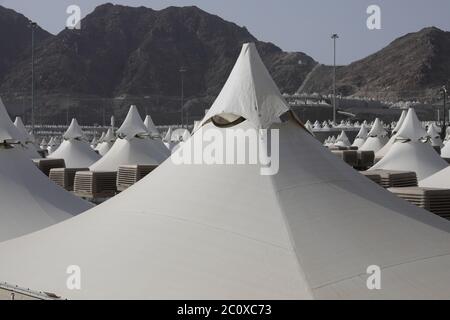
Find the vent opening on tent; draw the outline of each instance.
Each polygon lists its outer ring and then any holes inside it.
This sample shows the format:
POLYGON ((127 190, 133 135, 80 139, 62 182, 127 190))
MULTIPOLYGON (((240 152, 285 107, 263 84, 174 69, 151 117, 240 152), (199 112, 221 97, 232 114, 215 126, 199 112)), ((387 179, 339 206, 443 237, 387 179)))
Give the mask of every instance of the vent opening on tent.
POLYGON ((244 117, 235 115, 236 114, 220 114, 212 117, 211 120, 215 126, 223 128, 232 127, 246 120, 244 117))

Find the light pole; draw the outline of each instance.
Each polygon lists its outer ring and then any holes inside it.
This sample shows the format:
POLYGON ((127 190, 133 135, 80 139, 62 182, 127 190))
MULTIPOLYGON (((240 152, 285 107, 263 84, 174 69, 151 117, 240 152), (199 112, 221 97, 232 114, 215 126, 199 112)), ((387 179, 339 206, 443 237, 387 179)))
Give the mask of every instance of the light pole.
POLYGON ((336 41, 339 37, 338 34, 334 34, 330 37, 333 39, 333 84, 333 121, 336 125, 336 41))
POLYGON ((187 70, 186 68, 182 66, 179 71, 180 72, 181 82, 181 110, 180 108, 181 116, 181 127, 182 129, 184 125, 183 116, 184 97, 184 74, 185 74, 187 70))
POLYGON ((441 132, 441 136, 443 140, 445 139, 446 135, 446 106, 447 90, 445 85, 441 88, 440 92, 441 91, 443 95, 443 122, 441 132))
POLYGON ((31 30, 31 82, 31 122, 32 132, 34 135, 35 128, 35 124, 34 103, 34 32, 37 26, 37 23, 30 21, 29 23, 31 30))

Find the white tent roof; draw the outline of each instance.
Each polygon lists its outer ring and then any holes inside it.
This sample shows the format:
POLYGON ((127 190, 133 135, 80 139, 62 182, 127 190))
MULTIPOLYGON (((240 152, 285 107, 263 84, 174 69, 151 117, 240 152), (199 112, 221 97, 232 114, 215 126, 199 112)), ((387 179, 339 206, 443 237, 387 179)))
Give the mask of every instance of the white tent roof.
POLYGON ((378 137, 385 136, 387 133, 383 126, 380 119, 378 118, 377 117, 369 133, 369 137, 378 137))
POLYGON ((64 159, 67 168, 87 168, 102 157, 94 151, 90 146, 88 142, 82 140, 74 139, 66 140, 47 158, 60 159, 64 159))
POLYGON ((392 146, 385 156, 369 170, 380 169, 406 171, 415 171, 419 180, 423 179, 447 167, 447 164, 431 146, 430 144, 417 141, 411 141, 407 142, 397 141, 392 146))
POLYGON ((368 130, 367 126, 363 124, 364 125, 361 125, 360 129, 352 145, 353 146, 357 146, 355 147, 361 148, 364 144, 368 136, 368 130))
POLYGON ((110 142, 114 142, 116 139, 116 137, 112 128, 109 128, 104 136, 103 135, 102 141, 110 142))
POLYGON ((201 124, 217 115, 229 115, 240 116, 250 121, 255 124, 260 128, 267 128, 275 122, 278 122, 281 115, 289 110, 288 105, 268 72, 257 51, 254 43, 248 43, 243 45, 242 50, 230 75, 222 90, 203 120, 201 124))
POLYGON ((401 126, 402 126, 407 114, 407 110, 403 110, 399 119, 395 127, 392 132, 392 135, 395 135, 400 130, 401 126))
MULTIPOLYGON (((387 298, 450 298, 450 223, 407 203, 375 185, 325 151, 320 143, 291 121, 272 127, 280 130, 280 172, 273 176, 261 176, 259 165, 177 165, 168 160, 149 176, 128 190, 84 214, 43 231, 0 245, 0 254, 4 259, 0 265, 0 279, 9 283, 57 294, 67 298, 215 299, 334 298, 344 299, 387 298), (60 271, 75 263, 83 268, 83 290, 68 290, 66 284, 67 274, 60 271), (366 286, 366 268, 373 264, 380 266, 384 280, 382 290, 368 290, 366 286), (178 201, 170 201, 167 195, 176 193, 178 201), (170 180, 174 176, 180 177, 175 184, 170 180), (54 239, 63 239, 61 243, 55 243, 54 239)), ((255 127, 247 121, 234 128, 247 130, 255 127)), ((215 125, 208 123, 205 130, 211 129, 215 125)))
POLYGON ((443 144, 442 140, 438 131, 435 125, 434 124, 430 124, 429 127, 427 131, 427 136, 429 137, 431 145, 433 146, 437 146, 441 147, 443 144))
POLYGON ((105 132, 102 132, 102 133, 99 139, 98 138, 98 142, 103 142, 103 140, 105 136, 105 132))
POLYGON ((150 115, 147 115, 144 121, 144 124, 151 136, 155 136, 159 137, 160 136, 160 132, 159 131, 156 127, 150 115))
POLYGON ((140 138, 136 137, 129 140, 118 138, 109 151, 99 160, 89 167, 91 171, 117 171, 120 165, 131 165, 135 164, 158 165, 162 163, 170 154, 168 150, 160 140, 147 137, 140 138))
MULTIPOLYGON (((274 175, 261 175, 260 165, 188 165, 167 161, 140 182, 112 199, 73 219, 24 237, 0 244, 0 281, 75 299, 98 298, 121 299, 288 299, 311 298, 325 299, 412 298, 450 298, 450 222, 409 204, 371 182, 324 149, 322 145, 291 119, 283 124, 273 124, 270 128, 279 130, 279 172, 274 175), (82 290, 68 290, 66 268, 74 264, 82 267, 82 290), (375 264, 382 270, 382 290, 369 290, 366 283, 368 267, 375 264), (180 178, 173 183, 173 176, 180 178)), ((245 121, 230 128, 216 128, 213 123, 206 124, 203 130, 220 130, 224 137, 229 131, 242 132, 258 128, 258 124, 245 121)), ((176 152, 182 153, 200 135, 200 130, 176 152)))
MULTIPOLYGON (((11 147, 0 147, 0 242, 27 234, 67 219, 92 207, 89 203, 85 202, 60 188, 39 171, 33 163, 29 160, 28 155, 21 146, 17 145, 11 147)), ((0 133, 16 132, 9 128, 15 128, 2 104, 0 104, 0 111, 3 115, 0 119, 0 133)))
POLYGON ((148 129, 144 124, 140 115, 135 105, 131 105, 128 113, 121 127, 117 130, 117 134, 127 139, 130 139, 136 136, 141 135, 148 135, 148 129))
POLYGON ((443 169, 424 179, 420 181, 419 182, 419 186, 423 187, 434 188, 439 188, 450 189, 450 167, 447 167, 443 169))
POLYGON ((21 117, 16 117, 14 124, 16 127, 20 132, 23 138, 22 138, 21 142, 25 143, 32 142, 33 142, 33 140, 22 121, 21 117))
POLYGON ((345 131, 342 130, 336 141, 336 145, 339 146, 345 147, 350 146, 350 142, 347 135, 346 135, 345 131))
POLYGON ((173 128, 169 127, 168 131, 167 131, 163 140, 163 141, 168 142, 170 142, 172 138, 172 129, 173 128))
POLYGON ((72 119, 71 125, 69 127, 63 137, 65 139, 62 143, 48 158, 59 159, 64 159, 67 168, 87 168, 95 162, 100 159, 100 155, 95 152, 90 146, 88 142, 83 140, 84 134, 76 119, 72 119))
POLYGON ((1 98, 0 99, 0 142, 9 141, 26 142, 28 138, 25 134, 20 131, 13 123, 10 118, 8 114, 1 98))
POLYGON ((427 136, 427 134, 425 130, 422 126, 413 108, 410 108, 401 127, 397 134, 398 138, 409 139, 415 141, 417 141, 427 136))
POLYGON ((74 118, 73 118, 69 127, 63 136, 63 137, 65 140, 76 139, 80 139, 84 137, 84 134, 76 119, 74 118))
POLYGON ((92 207, 90 204, 78 198, 62 189, 52 182, 36 168, 23 151, 15 148, 9 149, 0 149, 0 173, 1 177, 0 186, 0 242, 27 234, 44 228, 72 217, 92 207))

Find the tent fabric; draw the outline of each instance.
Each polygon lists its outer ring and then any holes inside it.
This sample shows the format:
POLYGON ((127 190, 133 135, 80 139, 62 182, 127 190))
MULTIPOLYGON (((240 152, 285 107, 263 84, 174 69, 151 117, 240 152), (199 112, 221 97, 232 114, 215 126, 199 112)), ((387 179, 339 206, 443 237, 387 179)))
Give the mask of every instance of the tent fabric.
POLYGON ((403 110, 401 115, 392 133, 392 135, 388 142, 379 150, 376 153, 376 158, 380 159, 384 157, 390 149, 395 142, 397 138, 397 134, 403 124, 407 114, 407 110, 403 110))
POLYGON ((112 128, 109 128, 106 133, 102 133, 102 136, 97 145, 95 149, 102 156, 106 155, 113 145, 116 138, 115 136, 112 128))
POLYGON ((388 170, 411 171, 415 172, 419 181, 447 167, 448 165, 437 153, 430 144, 417 141, 411 141, 407 142, 397 141, 392 146, 386 155, 369 170, 382 169, 388 170))
POLYGON ((427 136, 429 139, 432 146, 441 147, 443 146, 443 143, 437 128, 436 128, 434 124, 431 124, 428 129, 427 132, 427 136))
POLYGON ((266 129, 272 124, 279 121, 281 115, 289 110, 289 106, 282 96, 273 80, 264 65, 258 53, 254 43, 248 43, 243 45, 241 52, 233 69, 221 92, 202 121, 202 125, 215 116, 219 115, 230 114, 243 117, 256 124, 260 128, 266 129))
POLYGON ((403 201, 358 173, 328 151, 298 123, 291 119, 283 123, 274 123, 270 128, 278 131, 279 139, 267 147, 273 150, 278 146, 279 171, 273 175, 262 175, 258 164, 177 164, 174 159, 189 148, 195 139, 210 130, 219 131, 223 137, 230 133, 240 136, 248 130, 258 130, 260 124, 247 120, 228 128, 219 128, 209 121, 167 161, 138 183, 110 200, 81 215, 41 231, 0 244, 0 279, 10 284, 56 294, 64 298, 77 299, 339 299, 391 299, 450 298, 450 222, 403 201), (82 267, 82 290, 70 290, 67 286, 67 267, 74 264, 82 267), (367 268, 375 263, 382 270, 382 290, 368 290, 367 285, 367 268))
POLYGON ((48 158, 59 159, 64 159, 65 161, 66 168, 87 168, 102 157, 93 150, 87 141, 83 140, 84 134, 76 119, 72 119, 71 124, 63 136, 64 140, 62 143, 48 158))
POLYGON ((21 141, 23 143, 32 143, 33 141, 32 137, 31 137, 22 121, 21 117, 16 117, 14 124, 16 127, 20 132, 23 137, 21 141))
POLYGON ((395 127, 392 132, 393 135, 397 134, 401 127, 402 126, 407 114, 407 110, 403 110, 399 119, 395 127))
POLYGON ((5 106, 1 98, 0 99, 0 142, 8 141, 15 142, 24 142, 29 139, 25 134, 20 131, 13 123, 10 118, 5 106))
POLYGON ((117 171, 120 165, 132 165, 136 164, 157 165, 161 164, 170 154, 170 153, 161 141, 156 139, 152 139, 148 137, 138 138, 137 137, 130 140, 118 138, 109 151, 100 159, 88 168, 92 171, 117 171))
POLYGON ((144 121, 144 124, 148 131, 152 137, 160 137, 160 133, 158 129, 156 127, 150 115, 147 115, 144 121))
POLYGON ((422 126, 413 108, 410 108, 400 129, 397 134, 398 138, 409 139, 415 141, 421 140, 427 136, 427 132, 425 130, 422 126))
POLYGON ((368 135, 368 130, 366 126, 364 125, 362 125, 352 145, 353 146, 357 146, 355 147, 361 148, 367 139, 368 135))
POLYGON ((341 131, 340 135, 339 135, 335 144, 337 146, 346 147, 350 146, 350 142, 348 137, 345 132, 345 131, 341 131))
POLYGON ((376 119, 368 135, 368 137, 364 143, 359 149, 363 151, 373 151, 376 153, 388 142, 387 133, 382 124, 379 118, 376 118, 376 119))
POLYGON ((145 126, 139 113, 135 105, 131 105, 128 113, 121 127, 117 130, 117 134, 123 138, 130 139, 136 136, 141 135, 148 135, 148 130, 146 126, 145 126))
MULTIPOLYGON (((72 299, 310 299, 361 299, 450 298, 450 223, 396 197, 365 178, 326 151, 321 144, 295 123, 290 122, 271 127, 279 130, 280 171, 275 176, 261 176, 259 165, 177 165, 168 160, 136 185, 86 213, 47 229, 0 245, 0 254, 6 261, 0 265, 0 279, 9 283, 53 293, 72 299), (74 263, 83 267, 83 290, 69 290, 66 285, 67 273, 59 271, 74 263), (367 290, 367 267, 374 264, 380 266, 384 280, 382 290, 367 290), (168 201, 167 194, 177 194, 177 201, 168 201), (176 184, 170 181, 173 176, 179 177, 176 184), (57 243, 53 239, 64 239, 57 243)), ((213 128, 222 131, 255 128, 246 120, 234 128, 213 128)), ((212 129, 214 125, 209 122, 204 129, 212 129)), ((179 152, 189 145, 184 143, 179 152)))
POLYGON ((172 140, 172 129, 173 128, 169 127, 168 131, 167 131, 163 140, 165 142, 171 142, 172 140))
POLYGON ((82 139, 84 136, 84 134, 76 119, 72 119, 71 123, 69 127, 65 133, 64 133, 63 137, 65 140, 78 139, 82 139))
POLYGON ((48 158, 59 159, 64 159, 66 168, 87 168, 97 161, 102 157, 94 151, 91 147, 88 142, 82 140, 74 139, 64 140, 62 143, 48 158))
POLYGON ((424 179, 420 181, 419 182, 419 186, 423 187, 432 188, 439 188, 450 189, 450 167, 447 167, 443 169, 424 179))

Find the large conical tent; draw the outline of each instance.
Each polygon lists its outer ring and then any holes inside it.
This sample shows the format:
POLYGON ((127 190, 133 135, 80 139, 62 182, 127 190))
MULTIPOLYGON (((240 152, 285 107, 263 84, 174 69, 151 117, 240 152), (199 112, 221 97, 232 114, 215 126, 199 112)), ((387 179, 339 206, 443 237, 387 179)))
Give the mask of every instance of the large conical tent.
MULTIPOLYGON (((0 148, 0 242, 27 234, 44 228, 72 217, 92 207, 91 205, 63 190, 52 182, 38 170, 20 145, 13 145, 3 144, 0 148)), ((16 133, 10 128, 15 128, 4 108, 0 104, 0 111, 3 115, 0 119, 0 131, 4 140, 10 140, 16 133)))
POLYGON ((100 159, 100 155, 95 152, 84 138, 83 132, 76 119, 73 119, 69 127, 63 137, 64 139, 63 143, 47 158, 60 159, 64 159, 66 168, 87 168, 100 159))
POLYGON ((425 143, 420 141, 428 135, 421 125, 413 108, 410 108, 402 126, 397 134, 396 141, 384 157, 370 169, 372 170, 379 169, 391 170, 408 171, 416 172, 418 180, 421 180, 447 167, 447 163, 442 159, 429 143, 425 143))
POLYGON ((387 142, 387 133, 382 124, 379 118, 376 118, 376 119, 368 135, 368 137, 365 142, 359 149, 363 151, 374 151, 375 153, 379 151, 387 142))
MULTIPOLYGON (((8 283, 73 299, 95 298, 126 299, 291 299, 444 298, 450 298, 450 222, 409 204, 371 182, 331 154, 295 120, 294 115, 289 112, 282 116, 283 124, 274 109, 264 113, 273 115, 262 122, 273 131, 270 146, 273 153, 279 146, 279 172, 273 175, 261 175, 261 165, 253 164, 180 164, 172 161, 210 130, 223 135, 259 131, 261 121, 246 120, 223 127, 209 121, 167 161, 145 178, 131 188, 86 213, 47 229, 0 245, 0 280, 8 283), (68 290, 67 285, 67 266, 80 265, 82 290, 68 290), (381 268, 382 290, 369 290, 367 286, 368 267, 374 265, 381 268)), ((254 77, 263 73, 254 72, 251 77, 232 76, 224 86, 245 87, 249 89, 241 104, 252 109, 253 94, 260 96, 257 108, 272 108, 266 99, 281 95, 277 89, 256 85, 271 80, 267 74, 256 82, 254 77)), ((265 69, 253 44, 245 44, 236 65, 249 64, 254 69, 265 69)), ((238 117, 251 114, 251 110, 240 113, 231 105, 222 108, 238 117)))
POLYGON ((380 159, 383 158, 390 149, 394 143, 396 141, 398 132, 403 124, 407 114, 407 110, 403 110, 401 115, 396 125, 396 126, 392 132, 392 135, 388 142, 379 150, 376 153, 376 158, 380 159))
POLYGON ((149 137, 148 129, 145 126, 137 110, 136 106, 131 106, 126 118, 117 132, 119 137, 109 151, 98 161, 89 167, 91 171, 117 171, 119 166, 124 165, 142 164, 149 165, 159 165, 169 156, 169 152, 161 140, 149 137))

